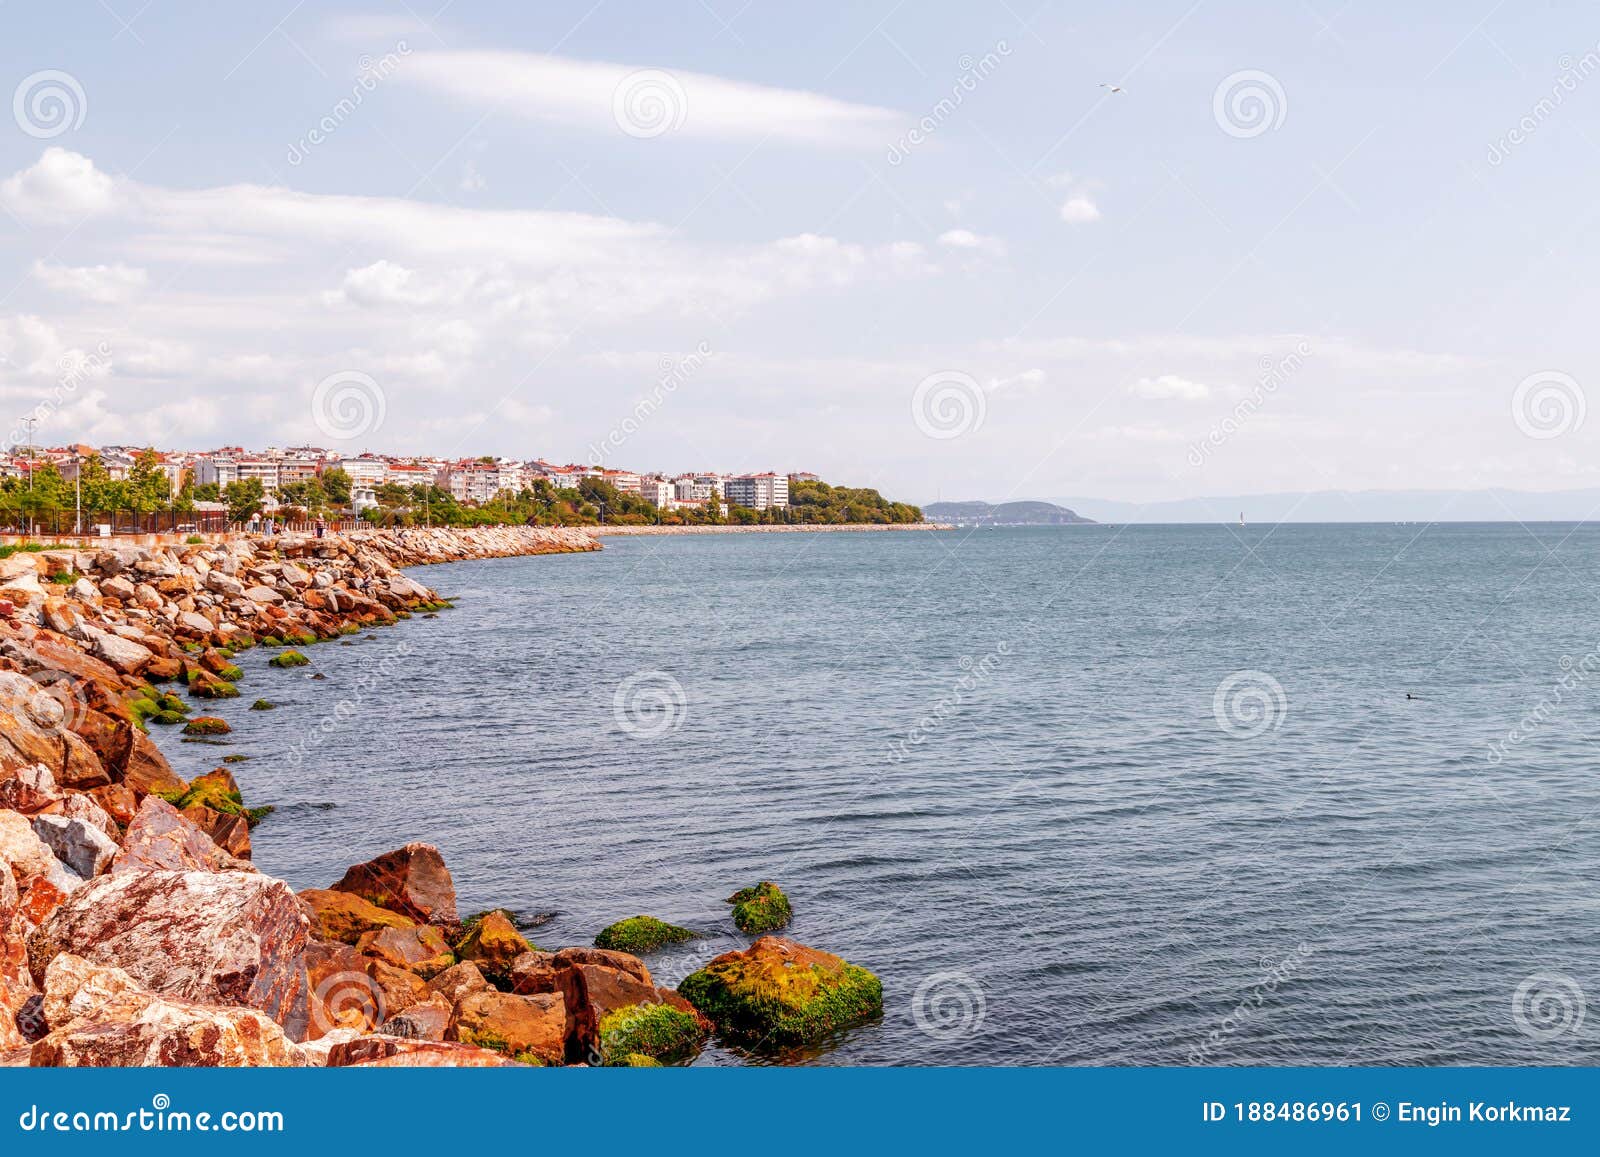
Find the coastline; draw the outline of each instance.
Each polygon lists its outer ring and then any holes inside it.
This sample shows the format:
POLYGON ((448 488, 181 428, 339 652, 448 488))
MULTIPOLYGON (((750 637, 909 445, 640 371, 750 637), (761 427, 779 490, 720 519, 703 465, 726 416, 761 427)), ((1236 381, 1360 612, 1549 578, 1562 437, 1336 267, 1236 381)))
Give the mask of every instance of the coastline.
POLYGON ((398 568, 475 559, 602 550, 594 536, 573 527, 361 530, 322 539, 294 536, 148 546, 110 542, 97 549, 18 551, 0 562, 0 785, 0 1066, 466 1066, 679 1063, 693 1058, 712 1031, 774 1041, 832 1032, 882 1014, 881 984, 871 974, 832 955, 773 935, 789 918, 741 930, 758 937, 747 949, 717 956, 675 990, 658 986, 637 952, 651 949, 612 933, 639 935, 641 916, 598 931, 594 943, 545 952, 528 942, 503 909, 462 917, 444 858, 432 843, 411 842, 348 870, 338 882, 297 892, 251 863, 250 827, 271 820, 226 765, 184 781, 149 737, 149 725, 180 727, 198 742, 230 730, 224 719, 201 712, 202 702, 239 698, 244 672, 230 660, 247 647, 274 647, 273 668, 307 663, 297 650, 451 607, 398 568), (818 992, 788 1009, 759 978, 799 965, 812 972, 818 992))
POLYGON ((925 523, 889 524, 867 523, 822 524, 727 525, 643 526, 598 526, 581 528, 582 532, 594 537, 705 534, 847 532, 918 531, 944 531, 956 529, 953 524, 925 523))

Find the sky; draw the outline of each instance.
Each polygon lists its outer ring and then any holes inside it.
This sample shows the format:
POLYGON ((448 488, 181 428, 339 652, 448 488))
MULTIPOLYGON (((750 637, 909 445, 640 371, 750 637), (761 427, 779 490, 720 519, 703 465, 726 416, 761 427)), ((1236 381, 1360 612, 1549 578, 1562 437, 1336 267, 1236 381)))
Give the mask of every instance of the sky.
POLYGON ((110 0, 0 7, 0 254, 0 433, 50 444, 311 445, 357 451, 538 457, 640 470, 806 470, 913 502, 1089 495, 1123 501, 1324 489, 1560 489, 1600 485, 1600 414, 1592 417, 1600 256, 1600 15, 1575 0, 1424 2, 931 3, 595 2, 226 5, 110 0))

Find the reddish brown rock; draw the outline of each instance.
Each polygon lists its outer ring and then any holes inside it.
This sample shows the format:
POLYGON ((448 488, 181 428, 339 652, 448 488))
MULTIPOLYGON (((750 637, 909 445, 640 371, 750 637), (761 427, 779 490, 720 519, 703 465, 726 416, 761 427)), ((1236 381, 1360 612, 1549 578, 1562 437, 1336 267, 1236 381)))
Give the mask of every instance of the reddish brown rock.
POLYGON ((384 928, 363 933, 356 946, 362 954, 375 957, 395 966, 413 971, 426 980, 456 963, 455 958, 443 936, 437 929, 426 926, 416 926, 408 928, 384 928))
POLYGON ((165 795, 180 794, 188 789, 188 783, 175 773, 165 758, 148 737, 141 732, 135 731, 131 751, 123 775, 124 784, 139 795, 158 793, 165 795))
POLYGON ((574 963, 569 969, 576 984, 573 994, 574 1011, 571 1028, 574 1040, 581 1050, 588 1052, 599 1048, 599 1024, 606 1014, 635 1004, 663 1004, 693 1015, 708 1032, 711 1025, 677 992, 640 979, 636 973, 600 964, 574 963))
POLYGON ((453 1005, 437 992, 386 1020, 377 1030, 380 1034, 422 1040, 443 1041, 453 1013, 453 1005))
POLYGON ((454 1042, 435 1042, 388 1036, 365 1036, 345 1044, 336 1045, 330 1050, 327 1063, 331 1067, 359 1066, 364 1067, 498 1067, 513 1063, 497 1052, 454 1042))
POLYGON ((297 894, 309 917, 314 935, 320 939, 339 941, 353 945, 368 931, 389 927, 413 927, 413 922, 408 918, 378 907, 351 893, 321 889, 307 889, 297 894))
POLYGON ((420 1002, 427 1000, 431 994, 426 982, 414 972, 370 957, 364 957, 366 974, 376 987, 379 994, 382 1012, 381 1019, 407 1009, 420 1002))
POLYGON ((100 876, 64 901, 28 940, 29 964, 36 983, 43 979, 48 962, 61 952, 73 952, 94 962, 120 966, 149 990, 182 1000, 257 1008, 298 1036, 304 1027, 307 1003, 305 954, 309 924, 292 891, 283 882, 253 873, 148 871, 100 876))
POLYGON ((0 807, 29 815, 45 810, 61 800, 62 794, 49 767, 43 763, 19 766, 7 771, 0 771, 0 807))
POLYGON ((458 919, 453 881, 437 848, 425 843, 411 843, 349 869, 331 889, 355 894, 378 906, 405 915, 417 923, 454 924, 458 919))
POLYGON ((109 869, 111 873, 157 870, 191 871, 253 870, 252 866, 222 849, 200 828, 170 804, 156 796, 146 796, 126 830, 121 849, 115 856, 109 869))
POLYGON ((519 956, 532 950, 530 945, 518 932, 508 917, 499 910, 486 913, 474 923, 469 933, 457 946, 457 954, 460 959, 473 961, 492 982, 503 985, 508 981, 512 964, 519 956))
POLYGON ((572 985, 570 967, 555 965, 555 954, 531 951, 522 954, 514 959, 506 977, 506 988, 515 994, 528 995, 565 991, 564 985, 572 985))
POLYGON ((201 830, 216 844, 226 852, 241 859, 248 860, 252 854, 248 820, 242 815, 221 812, 201 804, 192 804, 183 809, 182 816, 201 830))
POLYGON ((472 962, 461 962, 441 972, 428 982, 429 989, 443 996, 453 1005, 466 996, 477 992, 488 991, 493 987, 472 962))
POLYGON ((115 783, 96 788, 88 793, 117 823, 125 826, 132 821, 137 811, 139 801, 133 790, 124 783, 115 783))
POLYGON ((348 1029, 364 1033, 372 1030, 384 1020, 387 1012, 382 990, 366 971, 367 960, 349 946, 338 942, 314 940, 308 945, 306 954, 309 993, 307 1039, 318 1039, 338 1031, 348 1029))
POLYGON ((526 996, 491 991, 465 996, 455 1007, 448 1030, 448 1039, 493 1049, 516 1060, 551 1065, 562 1063, 566 1053, 567 1015, 565 1002, 558 993, 526 996))

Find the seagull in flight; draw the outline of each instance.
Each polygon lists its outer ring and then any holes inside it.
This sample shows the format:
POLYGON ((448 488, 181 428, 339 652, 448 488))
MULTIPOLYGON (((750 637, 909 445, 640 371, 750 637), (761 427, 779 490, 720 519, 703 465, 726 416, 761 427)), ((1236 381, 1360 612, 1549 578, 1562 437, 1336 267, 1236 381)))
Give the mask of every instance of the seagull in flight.
POLYGON ((1113 94, 1123 94, 1125 90, 1121 86, 1114 84, 1101 82, 1098 86, 1109 90, 1113 94))

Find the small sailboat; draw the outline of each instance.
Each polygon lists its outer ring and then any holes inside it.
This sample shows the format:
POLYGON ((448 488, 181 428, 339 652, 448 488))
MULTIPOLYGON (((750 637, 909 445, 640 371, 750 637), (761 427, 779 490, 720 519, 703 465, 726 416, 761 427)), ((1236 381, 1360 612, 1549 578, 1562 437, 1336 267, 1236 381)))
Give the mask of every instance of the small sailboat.
POLYGON ((1245 528, 1246 524, 1244 514, 1241 510, 1238 524, 1241 529, 1245 528))

